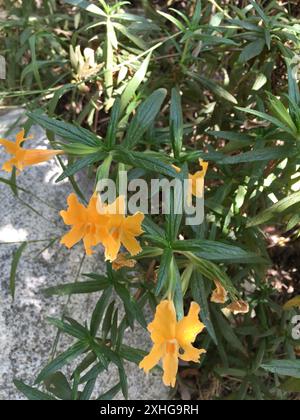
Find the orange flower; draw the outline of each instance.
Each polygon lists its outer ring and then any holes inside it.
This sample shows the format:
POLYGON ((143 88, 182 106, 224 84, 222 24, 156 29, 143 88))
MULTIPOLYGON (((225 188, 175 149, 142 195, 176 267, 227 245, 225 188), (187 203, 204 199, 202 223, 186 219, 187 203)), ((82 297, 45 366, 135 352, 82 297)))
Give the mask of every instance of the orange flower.
POLYGON ((18 171, 22 171, 25 167, 37 164, 48 160, 59 154, 63 154, 63 150, 44 150, 34 149, 28 150, 21 147, 23 142, 28 139, 30 139, 33 137, 24 138, 25 130, 23 130, 16 135, 16 143, 5 139, 0 139, 0 144, 5 147, 7 153, 11 154, 13 156, 11 159, 4 163, 2 169, 8 172, 12 171, 13 167, 17 167, 18 171))
POLYGON ((135 215, 126 217, 125 214, 125 201, 124 196, 119 196, 115 202, 109 205, 103 205, 99 197, 97 209, 100 214, 109 215, 108 227, 109 235, 103 242, 105 249, 105 255, 106 259, 112 262, 116 260, 122 244, 133 257, 142 251, 140 244, 137 240, 136 237, 140 236, 143 232, 142 227, 142 223, 144 219, 144 213, 136 213, 135 215))
POLYGON ((116 259, 112 264, 112 266, 113 270, 118 271, 123 268, 126 267, 130 268, 134 268, 137 262, 136 260, 130 259, 127 258, 126 254, 122 253, 120 253, 116 259))
POLYGON ((108 236, 108 231, 107 226, 110 218, 106 215, 100 215, 97 211, 97 196, 94 194, 91 198, 87 208, 79 202, 76 195, 73 193, 69 195, 67 201, 69 207, 67 211, 61 211, 60 214, 63 219, 65 224, 72 226, 71 230, 62 238, 61 243, 70 249, 71 248, 82 239, 83 239, 85 249, 87 255, 91 255, 93 252, 91 248, 106 240, 108 236))
POLYGON ((247 314, 249 311, 250 310, 249 305, 247 302, 240 300, 241 301, 236 301, 230 304, 226 309, 235 314, 235 315, 240 314, 247 314))
POLYGON ((193 196, 200 198, 204 197, 203 196, 204 190, 204 180, 208 167, 208 163, 204 161, 201 159, 199 159, 199 164, 202 168, 201 170, 197 172, 193 175, 189 174, 190 185, 191 183, 190 188, 193 196))
POLYGON ((199 320, 200 306, 196 303, 192 301, 188 315, 177 323, 175 308, 173 302, 169 300, 164 300, 157 306, 154 321, 148 325, 148 330, 151 334, 151 338, 154 344, 152 349, 148 355, 141 361, 139 367, 143 369, 147 374, 162 358, 164 372, 163 379, 164 385, 174 387, 176 382, 176 377, 178 369, 178 358, 187 361, 199 362, 201 354, 205 353, 205 350, 195 348, 192 344, 195 340, 197 336, 205 327, 199 320), (179 352, 180 348, 184 351, 181 353, 179 352))
POLYGON ((214 291, 211 297, 211 302, 220 304, 224 304, 227 300, 227 292, 220 282, 217 280, 215 280, 216 289, 214 291))
MULTIPOLYGON (((204 180, 208 167, 208 163, 201 159, 199 159, 199 165, 200 165, 202 169, 194 174, 195 175, 189 174, 189 184, 188 199, 188 203, 191 204, 192 200, 192 196, 199 197, 197 198, 202 198, 204 193, 204 180)), ((173 169, 175 169, 177 173, 178 173, 182 172, 180 168, 174 165, 172 165, 173 169)))

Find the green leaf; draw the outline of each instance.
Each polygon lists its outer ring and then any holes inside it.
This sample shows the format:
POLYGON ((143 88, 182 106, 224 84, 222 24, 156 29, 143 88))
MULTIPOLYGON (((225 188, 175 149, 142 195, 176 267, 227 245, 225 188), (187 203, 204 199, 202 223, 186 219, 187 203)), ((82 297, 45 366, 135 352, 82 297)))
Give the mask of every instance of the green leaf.
POLYGON ((116 138, 118 129, 118 125, 121 114, 121 100, 120 98, 116 98, 113 106, 107 131, 105 142, 110 149, 116 142, 116 138))
POLYGON ((133 77, 128 83, 121 97, 121 105, 120 103, 121 112, 124 112, 131 99, 132 99, 136 92, 138 88, 145 79, 152 53, 149 53, 148 55, 139 68, 133 77))
POLYGON ((57 397, 62 400, 72 400, 72 390, 65 376, 60 372, 57 372, 52 375, 46 378, 44 382, 47 390, 51 393, 57 397))
POLYGON ((249 0, 252 5, 260 17, 261 17, 265 24, 268 24, 270 20, 268 16, 264 13, 264 11, 259 5, 256 0, 249 0))
POLYGON ((171 99, 170 118, 170 122, 171 138, 174 154, 177 159, 180 155, 181 149, 182 149, 183 135, 183 117, 180 92, 175 87, 172 91, 171 99))
POLYGON ((90 328, 90 332, 93 337, 95 337, 99 328, 101 321, 112 293, 112 287, 108 287, 103 293, 96 305, 92 315, 90 328))
POLYGON ((256 226, 263 224, 267 222, 273 218, 280 215, 282 213, 294 205, 299 203, 300 201, 300 192, 297 192, 279 201, 278 202, 262 212, 248 222, 247 227, 251 227, 256 226))
POLYGON ((126 401, 128 398, 128 389, 127 376, 125 370, 123 366, 120 366, 118 369, 120 381, 121 387, 122 392, 125 399, 126 401))
POLYGON ((184 251, 193 252, 202 258, 209 260, 216 261, 221 261, 233 263, 247 263, 251 264, 254 263, 263 262, 262 258, 255 254, 250 252, 246 251, 239 247, 215 241, 205 240, 194 240, 190 239, 192 240, 178 241, 173 243, 173 249, 176 251, 184 251))
POLYGON ((239 294, 232 282, 226 273, 216 265, 212 262, 201 258, 190 252, 185 251, 181 251, 183 255, 185 255, 195 266, 203 276, 212 281, 215 281, 215 279, 218 279, 222 285, 228 292, 232 300, 239 300, 240 298, 239 294))
POLYGON ((114 307, 115 303, 116 302, 112 301, 107 308, 104 319, 102 325, 102 335, 103 339, 106 339, 111 328, 112 322, 112 318, 114 311, 114 307))
POLYGON ((282 102, 275 96, 270 93, 268 93, 269 102, 271 111, 275 114, 276 118, 281 121, 284 125, 288 126, 294 134, 297 134, 297 128, 292 119, 288 111, 282 102))
MULTIPOLYGON (((166 236, 165 231, 154 222, 151 217, 150 217, 146 215, 142 224, 142 227, 146 234, 150 235, 151 236, 166 240, 166 236)), ((167 246, 167 241, 166 244, 167 246)))
POLYGON ((158 295, 161 291, 167 284, 169 276, 170 269, 170 265, 172 260, 173 255, 173 251, 171 249, 167 248, 168 249, 165 249, 161 259, 160 264, 158 275, 157 285, 156 287, 155 294, 158 295))
POLYGON ((16 167, 13 167, 11 174, 10 181, 10 186, 12 191, 15 196, 18 196, 18 192, 17 179, 16 177, 17 173, 16 167))
POLYGON ((269 115, 263 112, 257 111, 249 108, 245 108, 237 107, 235 108, 241 111, 255 116, 263 120, 269 121, 277 127, 282 129, 284 131, 294 136, 295 134, 289 127, 276 118, 269 115))
POLYGON ((293 63, 291 59, 285 57, 286 63, 287 63, 289 87, 289 97, 292 101, 294 103, 299 106, 300 104, 300 95, 298 81, 298 63, 293 63))
POLYGON ((47 365, 39 374, 35 382, 37 384, 44 380, 52 374, 60 370, 64 366, 74 360, 88 349, 87 343, 83 342, 77 342, 67 350, 61 354, 47 365))
POLYGON ((106 359, 105 355, 102 350, 102 346, 101 348, 92 338, 91 340, 90 338, 89 343, 91 349, 95 354, 101 365, 105 367, 105 369, 108 369, 108 365, 109 365, 108 361, 106 359))
POLYGON ((275 146, 273 147, 267 147, 262 149, 254 150, 248 152, 242 153, 232 156, 227 156, 222 158, 217 161, 220 164, 232 165, 236 164, 245 163, 250 163, 254 162, 275 160, 282 159, 293 156, 297 150, 288 146, 275 146))
POLYGON ((170 165, 161 160, 161 155, 158 153, 152 153, 129 151, 122 147, 119 147, 114 150, 114 159, 120 162, 131 166, 137 168, 141 168, 153 173, 164 175, 175 179, 178 175, 175 169, 170 165))
POLYGON ((110 284, 107 278, 103 276, 102 281, 92 281, 72 283, 65 284, 52 287, 42 290, 46 297, 57 295, 63 296, 64 295, 75 294, 79 294, 94 293, 102 290, 107 288, 110 284))
POLYGON ((134 348, 128 346, 123 344, 120 348, 118 353, 122 359, 125 359, 130 362, 134 363, 138 365, 141 361, 147 354, 147 352, 146 351, 134 348))
POLYGON ((42 401, 43 400, 56 400, 55 398, 46 393, 42 392, 35 388, 31 387, 27 385, 23 382, 19 380, 15 379, 13 380, 14 384, 18 390, 22 393, 30 400, 42 401))
POLYGON ((31 60, 32 70, 37 83, 40 89, 43 90, 43 88, 41 78, 39 72, 39 68, 36 56, 36 34, 34 34, 28 39, 31 55, 31 60))
POLYGON ((194 270, 191 281, 191 290, 193 298, 199 305, 201 309, 200 316, 201 321, 203 322, 210 336, 215 344, 218 345, 218 341, 216 335, 216 334, 211 318, 210 311, 207 298, 207 294, 205 288, 204 280, 201 274, 198 270, 194 270))
MULTIPOLYGON (((107 362, 104 366, 101 362, 99 362, 91 368, 86 374, 81 377, 80 382, 80 383, 84 383, 97 379, 99 375, 107 369, 107 362)), ((96 355, 93 353, 92 353, 94 356, 96 359, 96 355)))
POLYGON ((166 97, 167 93, 166 89, 158 89, 149 96, 139 107, 136 114, 133 118, 129 125, 123 144, 125 148, 130 149, 141 139, 146 131, 150 128, 159 112, 164 101, 166 97))
POLYGON ((295 378, 300 378, 300 360, 273 360, 260 366, 264 369, 274 374, 275 374, 283 376, 289 376, 295 378))
POLYGON ((81 325, 80 328, 77 327, 67 323, 59 319, 48 317, 47 316, 47 321, 51 324, 53 325, 61 331, 80 340, 85 339, 88 335, 88 331, 84 329, 82 331, 83 327, 81 325))
POLYGON ((16 279, 17 269, 21 256, 27 245, 27 242, 25 242, 21 244, 21 245, 14 254, 11 266, 10 279, 10 292, 13 299, 14 299, 15 295, 16 279))
POLYGON ((257 91, 259 91, 268 81, 267 77, 262 73, 259 73, 256 78, 255 82, 252 88, 252 90, 257 91))
POLYGON ((159 10, 158 9, 157 13, 164 17, 175 25, 178 29, 184 33, 186 30, 185 26, 181 23, 178 19, 171 15, 166 13, 159 10))
POLYGON ((102 144, 101 139, 89 131, 81 127, 54 119, 48 117, 37 112, 28 112, 27 116, 37 124, 63 138, 70 141, 70 142, 81 143, 91 147, 101 147, 102 144))
POLYGON ((96 382, 97 378, 87 381, 87 382, 81 394, 79 399, 84 401, 89 400, 93 392, 96 382))
POLYGON ((56 179, 56 183, 60 182, 66 178, 72 176, 78 172, 79 171, 97 162, 105 159, 107 155, 106 153, 102 152, 97 152, 77 160, 72 164, 67 166, 66 168, 60 176, 56 179))
POLYGON ((233 348, 239 351, 244 355, 247 357, 247 353, 243 345, 235 333, 233 326, 229 324, 229 323, 220 311, 216 308, 212 308, 214 316, 218 325, 220 332, 228 343, 233 348))
POLYGON ((94 4, 90 3, 89 1, 83 0, 65 0, 65 3, 81 8, 92 14, 94 14, 100 16, 106 17, 105 13, 98 7, 94 4))
POLYGON ((238 103, 235 97, 221 86, 210 80, 192 72, 187 72, 187 76, 188 75, 194 79, 199 81, 204 87, 208 89, 216 95, 236 105, 238 103))
POLYGON ((266 43, 265 39, 260 38, 248 44, 242 51, 240 55, 239 60, 240 62, 244 63, 256 57, 262 53, 265 47, 266 43))
POLYGON ((101 395, 97 400, 112 400, 118 393, 121 389, 121 384, 119 383, 116 385, 108 391, 101 395))
POLYGON ((230 141, 247 142, 251 142, 253 141, 253 137, 249 135, 243 133, 239 133, 230 131, 208 131, 207 133, 210 135, 215 136, 213 137, 224 139, 230 141))
POLYGON ((122 285, 119 283, 115 283, 114 285, 116 292, 122 300, 127 311, 131 313, 135 319, 139 322, 142 327, 146 328, 147 326, 143 313, 143 312, 136 300, 132 297, 130 293, 126 288, 126 287, 122 285))
POLYGON ((171 189, 169 193, 169 197, 166 198, 166 201, 169 201, 169 205, 170 209, 168 214, 166 214, 166 224, 167 238, 169 242, 172 242, 178 238, 183 217, 184 201, 184 197, 183 193, 184 189, 184 178, 188 179, 188 168, 185 163, 185 166, 178 175, 177 181, 180 188, 178 192, 176 187, 171 189), (179 177, 181 182, 179 184, 179 177))
POLYGON ((177 317, 178 321, 179 320, 183 319, 184 315, 184 309, 183 294, 181 280, 180 272, 175 258, 173 255, 171 266, 170 275, 171 280, 173 283, 173 299, 177 317))

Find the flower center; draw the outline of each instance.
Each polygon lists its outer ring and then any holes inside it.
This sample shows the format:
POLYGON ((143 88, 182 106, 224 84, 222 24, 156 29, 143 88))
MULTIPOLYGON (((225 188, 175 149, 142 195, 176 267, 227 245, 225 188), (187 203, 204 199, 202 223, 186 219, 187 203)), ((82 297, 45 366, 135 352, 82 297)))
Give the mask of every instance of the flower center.
POLYGON ((178 343, 177 345, 177 340, 175 339, 171 340, 168 340, 166 344, 166 353, 173 354, 177 351, 178 343))
POLYGON ((91 231, 93 231, 94 225, 91 223, 87 223, 86 226, 86 234, 94 233, 91 231))

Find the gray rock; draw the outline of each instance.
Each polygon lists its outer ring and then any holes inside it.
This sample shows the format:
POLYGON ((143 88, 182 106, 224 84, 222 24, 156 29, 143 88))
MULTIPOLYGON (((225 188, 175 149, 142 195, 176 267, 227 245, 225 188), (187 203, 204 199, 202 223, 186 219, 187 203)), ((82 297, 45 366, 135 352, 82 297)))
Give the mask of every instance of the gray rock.
MULTIPOLYGON (((24 399, 14 386, 12 378, 20 378, 28 384, 33 384, 36 375, 49 360, 57 330, 46 322, 46 316, 60 317, 64 310, 77 321, 85 321, 90 315, 99 296, 73 296, 66 308, 66 297, 57 297, 46 299, 41 292, 42 288, 62 283, 73 282, 78 272, 83 256, 83 248, 81 243, 69 251, 58 243, 41 253, 40 252, 52 238, 61 236, 66 230, 57 212, 66 207, 66 199, 71 190, 69 183, 65 182, 55 185, 55 180, 60 172, 58 164, 54 160, 26 169, 17 179, 18 184, 47 203, 47 206, 32 195, 20 192, 19 199, 15 197, 9 186, 0 182, 0 209, 1 213, 0 234, 0 270, 1 274, 0 297, 0 400, 24 399), (15 299, 13 303, 9 290, 9 281, 12 253, 18 248, 20 241, 35 241, 43 242, 29 243, 22 256, 18 269, 15 299), (24 202, 36 210, 38 214, 25 205, 24 202)), ((136 365, 126 363, 126 370, 128 377, 130 399, 167 399, 169 390, 162 385, 160 372, 146 376, 136 365)), ((0 136, 13 139, 21 123, 7 135, 8 128, 24 114, 19 110, 0 116, 0 136)), ((148 334, 137 326, 134 332, 126 332, 128 344, 140 348, 147 349, 151 346, 148 334)), ((115 369, 111 368, 99 378, 95 395, 100 395, 118 382, 118 376, 115 369)), ((105 268, 100 249, 94 256, 85 258, 81 272, 104 272, 105 268)), ((43 130, 35 125, 30 132, 34 135, 34 146, 47 146, 47 141, 43 130)), ((63 350, 70 341, 69 337, 62 336, 59 342, 58 350, 63 350)), ((0 167, 7 157, 1 146, 0 167)), ((2 171, 0 176, 8 178, 9 174, 2 171)), ((70 375, 71 368, 67 368, 65 372, 70 375)), ((87 190, 87 184, 82 188, 87 190)))

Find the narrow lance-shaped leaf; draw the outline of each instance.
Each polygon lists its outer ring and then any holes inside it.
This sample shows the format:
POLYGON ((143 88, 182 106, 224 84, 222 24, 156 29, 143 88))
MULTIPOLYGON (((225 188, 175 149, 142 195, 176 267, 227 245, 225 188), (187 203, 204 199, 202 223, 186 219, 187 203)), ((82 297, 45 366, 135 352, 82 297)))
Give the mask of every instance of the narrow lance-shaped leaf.
POLYGON ((57 400, 52 396, 50 395, 40 391, 34 387, 30 387, 20 380, 14 379, 14 384, 18 390, 22 393, 30 400, 35 400, 39 401, 46 400, 57 400))
POLYGON ((269 121, 277 127, 292 135, 293 137, 296 133, 290 129, 287 125, 282 123, 281 121, 276 118, 269 115, 263 112, 262 112, 248 108, 245 108, 237 107, 235 108, 241 111, 255 116, 263 120, 269 121))
POLYGON ((124 147, 130 149, 142 138, 144 134, 151 126, 160 110, 167 93, 166 89, 158 89, 149 96, 139 107, 136 114, 131 121, 128 129, 126 135, 125 139, 123 143, 124 147))
POLYGON ((97 152, 77 160, 72 164, 67 166, 64 170, 62 174, 56 179, 56 183, 60 182, 66 178, 74 175, 81 170, 95 163, 105 159, 107 156, 107 154, 103 152, 97 152))
POLYGON ((90 330, 91 335, 94 336, 96 335, 102 319, 103 315, 105 311, 111 295, 112 293, 112 289, 113 288, 109 287, 103 293, 96 305, 92 315, 90 330))
POLYGON ((91 147, 98 147, 100 148, 102 144, 101 139, 94 134, 90 132, 90 131, 76 125, 57 120, 57 119, 50 118, 45 115, 42 115, 38 112, 28 112, 27 114, 29 118, 39 125, 48 130, 63 138, 72 142, 85 144, 91 147))
POLYGON ((100 291, 107 288, 111 284, 106 277, 103 277, 102 281, 96 282, 98 281, 92 281, 72 283, 65 284, 52 287, 43 290, 43 293, 48 297, 55 295, 60 295, 79 294, 92 293, 100 291))
POLYGON ((210 336, 216 345, 218 345, 216 334, 211 317, 205 287, 204 280, 202 276, 198 270, 194 270, 191 281, 191 290, 193 298, 200 306, 201 310, 200 314, 201 320, 204 324, 210 336))
POLYGON ((158 274, 157 284, 155 292, 157 296, 161 291, 167 284, 167 282, 169 277, 170 269, 173 253, 171 249, 167 248, 168 249, 165 249, 161 259, 158 274))
POLYGON ((97 400, 112 400, 118 393, 121 389, 121 384, 119 383, 116 385, 108 391, 103 394, 100 396, 99 396, 97 400))
POLYGON ((263 364, 261 367, 266 370, 270 372, 278 375, 294 377, 295 378, 300 378, 300 360, 274 360, 270 362, 263 364))
POLYGON ((148 68, 151 56, 152 53, 150 53, 143 62, 133 77, 128 83, 123 93, 122 93, 120 106, 121 114, 125 110, 130 101, 135 94, 138 88, 145 79, 145 78, 148 68))
POLYGON ((88 349, 87 343, 83 342, 78 342, 72 346, 67 350, 61 354, 46 366, 39 374, 35 382, 36 384, 39 383, 52 374, 56 372, 61 369, 61 368, 75 359, 83 353, 88 349))
POLYGON ((116 98, 111 114, 108 128, 105 141, 108 146, 108 147, 112 147, 116 142, 116 137, 118 129, 118 124, 121 113, 121 100, 120 98, 116 98))
POLYGON ((27 245, 27 242, 25 242, 17 249, 18 250, 14 253, 11 267, 10 278, 10 290, 12 298, 14 299, 15 295, 16 281, 17 268, 21 257, 27 245))
POLYGON ((296 192, 278 202, 259 214, 251 220, 248 222, 247 227, 251 227, 260 225, 265 223, 272 219, 273 217, 278 216, 285 211, 294 205, 300 203, 300 192, 296 192))
POLYGON ((172 89, 171 101, 170 116, 170 123, 171 137, 173 149, 175 157, 179 157, 182 148, 183 136, 183 118, 180 92, 176 89, 172 89))
POLYGON ((106 16, 104 12, 98 7, 94 4, 91 4, 89 1, 85 0, 65 0, 65 2, 69 4, 83 9, 92 14, 105 17, 106 16))

